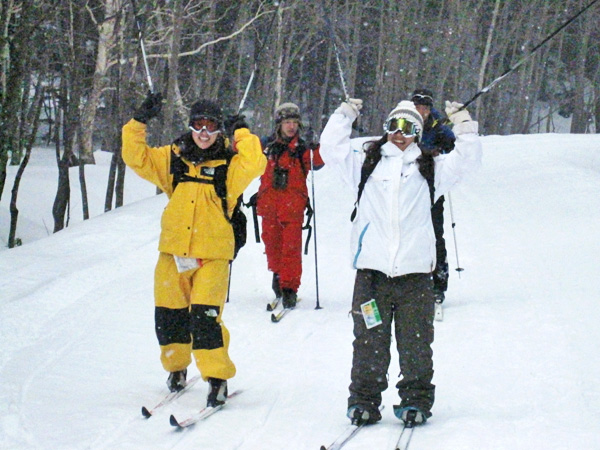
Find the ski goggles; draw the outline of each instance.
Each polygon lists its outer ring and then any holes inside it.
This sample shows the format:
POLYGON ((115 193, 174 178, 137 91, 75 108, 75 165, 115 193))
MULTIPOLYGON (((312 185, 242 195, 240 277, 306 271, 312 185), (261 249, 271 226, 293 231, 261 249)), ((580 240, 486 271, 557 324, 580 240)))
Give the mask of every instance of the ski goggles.
POLYGON ((200 133, 205 130, 207 134, 212 135, 217 133, 221 131, 219 127, 219 123, 211 118, 202 118, 190 121, 189 128, 192 132, 200 133))
POLYGON ((400 132, 403 136, 408 137, 413 137, 417 135, 419 131, 419 127, 413 122, 405 118, 391 118, 385 122, 384 127, 384 131, 389 134, 394 134, 400 132))

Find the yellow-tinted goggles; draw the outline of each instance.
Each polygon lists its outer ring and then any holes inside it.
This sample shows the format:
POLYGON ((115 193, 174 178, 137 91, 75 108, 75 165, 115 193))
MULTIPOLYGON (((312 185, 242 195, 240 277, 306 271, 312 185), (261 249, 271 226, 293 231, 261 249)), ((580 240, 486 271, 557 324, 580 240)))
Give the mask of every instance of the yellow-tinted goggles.
POLYGON ((384 127, 384 131, 389 134, 393 134, 399 132, 406 137, 413 137, 417 135, 419 129, 417 125, 411 121, 405 118, 391 118, 385 122, 384 127))

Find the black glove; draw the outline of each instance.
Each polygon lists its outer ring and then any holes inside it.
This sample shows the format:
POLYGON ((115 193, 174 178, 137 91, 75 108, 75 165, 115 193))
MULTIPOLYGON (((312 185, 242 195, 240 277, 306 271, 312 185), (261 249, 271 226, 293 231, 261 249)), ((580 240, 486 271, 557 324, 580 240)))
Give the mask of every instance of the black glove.
POLYGON ((146 98, 142 103, 139 108, 137 108, 133 116, 136 121, 146 124, 149 120, 157 116, 160 112, 162 108, 162 102, 163 98, 161 93, 153 93, 149 91, 146 98))
POLYGON ((311 149, 316 149, 318 145, 318 137, 316 133, 312 127, 308 128, 303 134, 304 136, 304 140, 306 143, 306 148, 311 149))
POLYGON ((288 150, 288 145, 285 143, 278 141, 276 141, 268 146, 267 151, 267 156, 269 157, 273 157, 277 158, 281 156, 284 152, 288 150))
POLYGON ((248 124, 245 121, 245 116, 240 114, 230 115, 225 119, 224 123, 225 131, 228 136, 233 136, 234 132, 238 129, 243 128, 249 128, 248 124))

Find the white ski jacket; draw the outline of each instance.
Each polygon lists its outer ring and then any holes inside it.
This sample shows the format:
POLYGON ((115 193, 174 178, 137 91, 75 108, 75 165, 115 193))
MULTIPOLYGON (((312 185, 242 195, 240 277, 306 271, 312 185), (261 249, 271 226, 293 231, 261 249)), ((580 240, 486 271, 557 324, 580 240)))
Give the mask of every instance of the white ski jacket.
MULTIPOLYGON (((416 160, 422 153, 415 142, 403 151, 389 141, 381 147, 382 157, 365 185, 353 224, 351 242, 353 259, 352 264, 355 269, 374 269, 393 277, 414 273, 431 273, 435 267, 436 261, 435 239, 431 217, 431 201, 429 187, 426 180, 420 173, 416 160)), ((320 143, 321 156, 326 165, 337 166, 341 171, 344 179, 357 197, 362 164, 365 157, 362 147, 363 142, 377 140, 379 137, 350 139, 352 120, 337 111, 330 118, 321 136, 320 143)), ((467 173, 480 167, 482 155, 481 143, 477 134, 478 122, 470 121, 455 125, 453 131, 457 138, 453 152, 435 157, 435 200, 446 193, 467 173)))

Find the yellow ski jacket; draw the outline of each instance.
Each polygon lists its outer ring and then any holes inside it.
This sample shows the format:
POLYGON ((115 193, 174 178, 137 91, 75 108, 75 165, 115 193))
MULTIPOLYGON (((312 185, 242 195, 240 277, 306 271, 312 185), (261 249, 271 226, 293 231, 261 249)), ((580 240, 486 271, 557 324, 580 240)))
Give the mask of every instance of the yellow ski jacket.
MULTIPOLYGON (((170 172, 171 162, 171 148, 178 155, 180 150, 175 144, 158 147, 149 147, 146 142, 146 125, 131 119, 122 129, 122 155, 124 162, 140 176, 160 188, 170 199, 162 215, 159 251, 183 257, 191 257, 201 259, 233 259, 234 247, 234 238, 231 225, 224 216, 222 209, 222 202, 216 193, 213 184, 190 182, 182 182, 173 193, 173 176, 170 172)), ((235 131, 234 138, 237 154, 232 158, 228 168, 226 185, 227 191, 228 214, 230 217, 237 200, 253 179, 263 174, 266 166, 266 158, 263 154, 259 138, 251 133, 246 127, 235 131)), ((211 179, 205 173, 210 173, 212 168, 225 164, 226 160, 211 160, 196 165, 182 158, 188 167, 187 175, 201 179, 211 179)))

